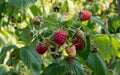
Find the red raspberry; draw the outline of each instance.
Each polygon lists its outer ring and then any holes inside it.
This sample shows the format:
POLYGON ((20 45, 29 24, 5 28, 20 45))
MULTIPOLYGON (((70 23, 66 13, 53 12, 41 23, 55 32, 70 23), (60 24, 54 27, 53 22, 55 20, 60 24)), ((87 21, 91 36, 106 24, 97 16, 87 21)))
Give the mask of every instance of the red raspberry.
POLYGON ((85 21, 90 19, 92 15, 91 12, 90 12, 86 10, 82 10, 80 13, 80 19, 81 21, 85 21))
POLYGON ((76 50, 80 50, 84 48, 84 42, 82 40, 78 39, 76 41, 75 39, 72 43, 75 45, 76 49, 76 50))
POLYGON ((64 31, 56 31, 54 34, 54 42, 58 44, 59 45, 63 45, 65 43, 66 39, 66 32, 64 31))
POLYGON ((38 44, 36 47, 37 52, 40 54, 44 54, 47 50, 47 48, 42 46, 41 44, 38 44))

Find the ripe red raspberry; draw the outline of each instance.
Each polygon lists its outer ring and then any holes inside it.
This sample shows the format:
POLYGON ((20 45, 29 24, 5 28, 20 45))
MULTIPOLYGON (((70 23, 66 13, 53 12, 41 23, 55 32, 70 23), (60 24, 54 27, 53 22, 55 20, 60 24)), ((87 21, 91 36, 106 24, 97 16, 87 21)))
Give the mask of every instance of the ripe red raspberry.
POLYGON ((72 43, 75 45, 76 49, 76 50, 80 50, 84 48, 84 42, 80 39, 76 39, 78 40, 74 40, 72 43))
POLYGON ((40 54, 44 54, 47 50, 47 48, 42 46, 42 44, 38 44, 36 47, 37 52, 40 54))
POLYGON ((63 45, 65 43, 66 39, 66 32, 61 30, 60 31, 56 31, 54 34, 54 42, 58 44, 59 45, 63 45))
POLYGON ((91 12, 90 12, 86 10, 82 10, 79 15, 80 16, 80 20, 83 21, 89 20, 90 19, 92 15, 91 12))

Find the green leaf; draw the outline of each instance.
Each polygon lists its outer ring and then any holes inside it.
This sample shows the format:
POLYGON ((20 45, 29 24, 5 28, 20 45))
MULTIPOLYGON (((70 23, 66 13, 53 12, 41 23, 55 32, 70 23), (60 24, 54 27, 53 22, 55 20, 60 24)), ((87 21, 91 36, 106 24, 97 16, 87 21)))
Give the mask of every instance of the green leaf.
POLYGON ((112 38, 112 44, 110 47, 109 43, 110 45, 110 40, 108 36, 106 35, 98 35, 100 36, 96 36, 93 40, 94 40, 94 42, 98 48, 99 50, 99 52, 102 56, 103 58, 104 56, 105 60, 109 61, 112 55, 113 56, 119 55, 120 57, 120 52, 117 51, 120 46, 119 42, 117 42, 119 41, 114 38, 112 38), (111 48, 111 49, 110 50, 110 48, 111 48))
POLYGON ((24 41, 26 45, 32 44, 31 43, 32 39, 34 39, 30 34, 30 29, 28 25, 26 28, 22 29, 20 35, 23 35, 21 36, 20 36, 20 40, 24 41))
POLYGON ((6 51, 11 51, 9 50, 13 49, 17 47, 14 45, 9 45, 11 46, 3 47, 0 53, 0 58, 8 52, 6 51))
POLYGON ((35 5, 34 5, 30 7, 30 9, 34 16, 39 15, 37 14, 42 14, 42 11, 41 13, 40 8, 35 5))
POLYGON ((8 0, 8 3, 15 6, 17 8, 24 8, 32 6, 36 1, 37 0, 8 0))
POLYGON ((7 75, 9 71, 9 67, 5 65, 1 64, 0 65, 0 75, 7 75))
POLYGON ((110 69, 114 70, 113 71, 113 75, 119 75, 120 73, 120 66, 119 68, 120 64, 120 60, 114 62, 110 65, 110 69))
POLYGON ((74 61, 70 64, 69 64, 65 61, 64 60, 56 63, 54 63, 50 64, 44 71, 42 74, 43 75, 70 75, 68 74, 73 75, 84 75, 84 74, 81 68, 82 68, 80 63, 76 60, 72 60, 74 61))
POLYGON ((47 68, 43 71, 42 75, 62 75, 64 73, 61 73, 65 70, 64 67, 64 63, 63 65, 64 61, 62 59, 58 58, 59 59, 55 59, 52 64, 48 65, 48 67, 45 67, 47 68), (59 65, 60 62, 61 62, 63 63, 59 65))
POLYGON ((70 70, 74 70, 74 75, 84 75, 84 73, 82 69, 81 65, 77 60, 73 60, 73 63, 69 65, 71 66, 69 67, 73 68, 70 70))
POLYGON ((69 11, 68 7, 68 3, 67 0, 65 0, 62 6, 61 7, 61 11, 64 12, 68 12, 69 11))
MULTIPOLYGON (((42 75, 56 75, 58 71, 58 69, 59 65, 56 63, 52 63, 54 64, 50 64, 44 71, 42 75)), ((59 73, 57 74, 59 75, 61 74, 59 73)))
POLYGON ((107 28, 109 29, 111 33, 115 33, 119 32, 120 26, 120 22, 118 17, 111 17, 110 19, 109 17, 108 23, 109 27, 107 28))
POLYGON ((90 53, 90 54, 87 60, 86 61, 89 68, 97 75, 107 75, 107 71, 106 64, 102 57, 98 54, 96 53, 97 54, 93 53, 90 53))
POLYGON ((38 53, 31 47, 27 46, 26 46, 22 48, 21 48, 20 52, 20 56, 25 65, 29 68, 34 75, 40 75, 40 71, 41 67, 40 57, 38 53))

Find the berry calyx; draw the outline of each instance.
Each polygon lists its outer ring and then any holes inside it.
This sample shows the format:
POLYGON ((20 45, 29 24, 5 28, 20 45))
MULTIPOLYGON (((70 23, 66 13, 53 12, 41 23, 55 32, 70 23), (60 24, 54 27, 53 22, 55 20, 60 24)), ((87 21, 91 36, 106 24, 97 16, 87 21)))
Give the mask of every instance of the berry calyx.
POLYGON ((85 21, 90 19, 92 15, 91 12, 90 12, 86 10, 82 10, 79 15, 80 19, 80 21, 85 21))
POLYGON ((76 50, 82 50, 84 47, 84 42, 80 39, 76 39, 78 40, 75 40, 72 42, 74 46, 75 44, 76 50))
POLYGON ((35 16, 32 20, 33 24, 38 25, 40 25, 40 17, 39 16, 35 16))
POLYGON ((61 30, 54 32, 54 42, 59 45, 60 45, 60 46, 64 44, 66 40, 66 32, 62 30, 61 30))
POLYGON ((44 54, 47 50, 47 47, 43 47, 42 44, 38 44, 36 47, 36 51, 40 54, 44 54))

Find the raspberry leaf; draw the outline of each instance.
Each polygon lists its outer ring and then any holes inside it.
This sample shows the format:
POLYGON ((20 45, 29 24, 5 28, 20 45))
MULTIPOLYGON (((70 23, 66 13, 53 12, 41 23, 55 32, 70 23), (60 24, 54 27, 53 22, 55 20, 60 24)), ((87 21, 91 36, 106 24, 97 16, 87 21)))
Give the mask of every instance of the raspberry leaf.
POLYGON ((86 61, 87 62, 87 66, 97 75, 107 75, 107 70, 105 62, 103 58, 97 53, 90 53, 86 61))
POLYGON ((84 75, 83 71, 82 70, 81 64, 76 60, 74 59, 72 63, 70 64, 69 64, 65 61, 63 59, 62 63, 61 61, 59 62, 50 64, 44 71, 42 74, 43 75, 84 75))
POLYGON ((20 51, 20 56, 25 65, 29 68, 30 68, 30 71, 35 75, 40 75, 40 71, 41 67, 40 57, 34 49, 28 46, 24 46, 26 47, 22 47, 20 51))

